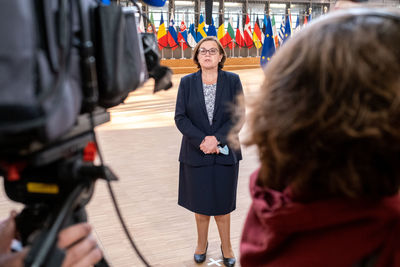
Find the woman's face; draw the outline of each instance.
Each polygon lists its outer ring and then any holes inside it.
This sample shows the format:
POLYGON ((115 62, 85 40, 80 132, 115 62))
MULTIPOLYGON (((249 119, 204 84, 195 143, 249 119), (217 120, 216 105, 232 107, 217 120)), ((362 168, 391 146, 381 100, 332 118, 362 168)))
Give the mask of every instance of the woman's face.
POLYGON ((209 40, 211 41, 206 41, 202 43, 199 49, 198 54, 198 61, 202 69, 213 69, 217 68, 218 70, 218 65, 222 58, 223 57, 219 52, 218 46, 216 42, 209 40))

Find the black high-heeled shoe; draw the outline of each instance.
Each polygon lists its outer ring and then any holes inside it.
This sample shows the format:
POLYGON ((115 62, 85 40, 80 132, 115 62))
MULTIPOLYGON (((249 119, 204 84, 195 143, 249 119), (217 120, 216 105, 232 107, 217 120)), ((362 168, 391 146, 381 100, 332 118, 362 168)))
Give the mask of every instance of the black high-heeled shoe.
POLYGON ((221 252, 223 257, 223 261, 224 265, 228 267, 232 267, 235 266, 236 260, 235 258, 225 258, 223 253, 222 246, 221 244, 221 252))
POLYGON ((206 256, 208 247, 208 243, 207 241, 206 249, 204 253, 202 254, 194 254, 194 261, 197 263, 202 263, 206 260, 206 256))

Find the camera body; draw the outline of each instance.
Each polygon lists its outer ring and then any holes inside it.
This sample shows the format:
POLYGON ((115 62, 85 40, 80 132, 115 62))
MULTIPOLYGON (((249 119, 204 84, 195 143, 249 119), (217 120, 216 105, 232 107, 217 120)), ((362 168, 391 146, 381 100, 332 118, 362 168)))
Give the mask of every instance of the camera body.
MULTIPOLYGON (((168 68, 161 66, 157 48, 157 41, 155 35, 150 33, 139 33, 137 25, 139 10, 136 6, 124 7, 116 5, 102 5, 94 0, 81 0, 75 1, 65 0, 3 1, 0 5, 0 35, 10 37, 0 43, 0 58, 6 59, 0 62, 0 175, 4 176, 7 194, 11 199, 28 204, 26 199, 31 199, 30 192, 23 186, 15 186, 18 175, 27 178, 35 171, 59 160, 65 161, 77 154, 81 154, 88 143, 94 140, 92 128, 109 120, 106 109, 122 103, 129 93, 137 89, 150 77, 155 78, 155 91, 171 88, 171 72, 168 68), (89 120, 91 113, 94 120, 89 120), (13 31, 8 31, 13 26, 13 31)), ((39 193, 43 199, 47 196, 39 193)), ((48 178, 49 183, 55 180, 48 178)))
POLYGON ((38 144, 45 145, 58 140, 76 125, 79 115, 88 113, 100 108, 106 109, 122 103, 129 93, 137 89, 150 77, 157 79, 155 91, 166 89, 172 86, 170 80, 172 72, 168 68, 160 66, 160 59, 157 48, 157 41, 154 34, 138 32, 137 22, 139 11, 137 7, 123 7, 116 5, 102 5, 94 0, 80 0, 76 1, 64 0, 36 0, 32 1, 17 0, 0 3, 0 35, 5 37, 0 43, 0 86, 0 160, 12 161, 29 152, 31 147, 38 144))
POLYGON ((110 120, 106 109, 122 103, 129 93, 137 89, 150 77, 155 79, 155 92, 171 88, 171 70, 161 65, 155 34, 138 33, 137 21, 140 10, 136 7, 123 7, 116 5, 103 5, 94 0, 15 0, 0 2, 0 35, 4 37, 0 43, 0 175, 4 177, 5 190, 9 199, 26 204, 16 222, 24 245, 30 244, 33 248, 26 259, 26 266, 52 266, 54 258, 49 256, 54 250, 56 235, 62 228, 86 219, 84 207, 91 197, 96 179, 103 178, 109 181, 117 179, 107 166, 94 164, 94 155, 97 148, 94 127, 110 120))

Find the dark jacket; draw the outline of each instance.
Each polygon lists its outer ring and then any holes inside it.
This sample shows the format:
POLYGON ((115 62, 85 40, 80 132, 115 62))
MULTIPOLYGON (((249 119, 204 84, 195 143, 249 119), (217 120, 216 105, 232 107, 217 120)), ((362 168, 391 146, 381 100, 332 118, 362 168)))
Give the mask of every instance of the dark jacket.
POLYGON ((180 162, 193 166, 202 166, 214 164, 232 165, 242 159, 241 150, 233 150, 229 146, 229 155, 217 154, 204 154, 199 147, 201 143, 206 136, 215 136, 219 142, 223 145, 227 144, 227 135, 236 122, 232 119, 232 108, 236 103, 237 96, 244 94, 239 76, 236 74, 219 70, 218 75, 214 113, 212 125, 209 124, 204 97, 201 71, 186 76, 182 78, 179 86, 176 104, 175 117, 175 122, 177 127, 183 135, 179 158, 180 162))
POLYGON ((256 182, 258 175, 258 170, 250 177, 250 193, 253 200, 244 226, 240 248, 241 258, 240 262, 242 267, 293 267, 339 267, 373 266, 380 267, 395 267, 400 266, 400 194, 374 201, 369 201, 365 199, 355 199, 333 198, 304 203, 294 201, 289 188, 281 192, 258 186, 256 182))

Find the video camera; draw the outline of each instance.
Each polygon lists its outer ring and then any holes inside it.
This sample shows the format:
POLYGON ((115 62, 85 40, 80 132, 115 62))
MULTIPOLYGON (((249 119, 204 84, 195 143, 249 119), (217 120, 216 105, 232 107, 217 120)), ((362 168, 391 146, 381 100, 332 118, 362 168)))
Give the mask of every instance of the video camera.
MULTIPOLYGON (((25 266, 60 266, 63 259, 63 253, 56 248, 57 233, 64 227, 86 220, 84 207, 91 198, 96 179, 101 178, 111 181, 117 179, 111 170, 102 164, 95 166, 94 159, 98 149, 93 127, 109 121, 109 114, 106 109, 122 103, 129 93, 142 85, 149 77, 155 79, 154 92, 172 87, 170 69, 161 65, 155 33, 138 33, 138 6, 124 7, 114 4, 106 5, 94 0, 15 0, 0 2, 0 56, 0 176, 4 176, 4 185, 7 196, 12 200, 23 203, 25 207, 16 220, 22 243, 33 246, 25 260, 25 266)), ((155 5, 163 5, 165 0, 148 0, 155 5)), ((108 266, 104 260, 101 266, 108 266)))

